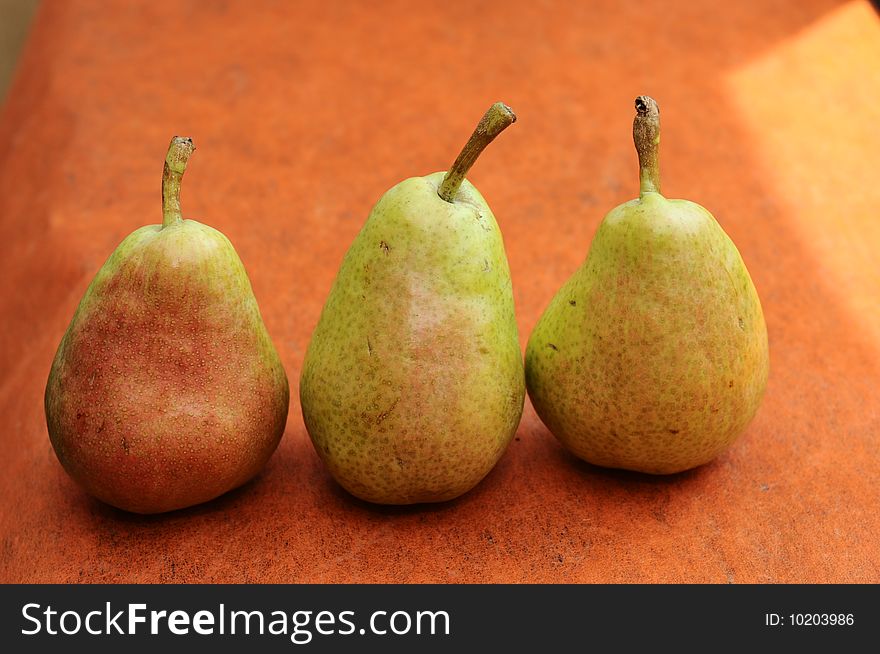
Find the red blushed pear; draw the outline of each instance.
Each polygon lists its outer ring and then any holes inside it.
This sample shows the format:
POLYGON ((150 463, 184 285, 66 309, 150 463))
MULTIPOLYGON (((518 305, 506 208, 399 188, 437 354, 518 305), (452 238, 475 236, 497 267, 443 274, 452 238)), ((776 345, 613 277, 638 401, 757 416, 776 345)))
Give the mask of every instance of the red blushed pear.
POLYGON ((159 513, 203 503, 243 484, 259 472, 278 445, 286 424, 289 394, 287 377, 263 322, 246 272, 230 241, 216 229, 182 217, 179 200, 181 178, 194 147, 190 138, 173 138, 166 159, 162 184, 163 224, 143 226, 127 237, 109 257, 86 291, 58 348, 45 391, 45 409, 50 440, 63 467, 87 492, 115 507, 138 513, 159 513))
POLYGON ((525 392, 522 357, 518 340, 510 276, 500 230, 484 198, 464 177, 482 150, 516 118, 510 108, 498 102, 486 114, 449 171, 404 180, 386 192, 378 201, 344 259, 306 353, 300 385, 302 413, 316 451, 342 486, 363 500, 390 505, 448 501, 470 490, 490 471, 506 449, 519 423, 525 392))
POLYGON ((612 210, 600 224, 586 260, 552 300, 531 335, 526 354, 527 387, 535 409, 552 433, 577 456, 596 465, 658 474, 679 472, 705 463, 729 446, 743 431, 758 409, 765 389, 769 367, 767 332, 758 294, 736 247, 707 209, 686 200, 668 200, 661 195, 658 157, 660 133, 659 111, 655 100, 643 95, 637 99, 633 133, 640 164, 641 196, 612 210))

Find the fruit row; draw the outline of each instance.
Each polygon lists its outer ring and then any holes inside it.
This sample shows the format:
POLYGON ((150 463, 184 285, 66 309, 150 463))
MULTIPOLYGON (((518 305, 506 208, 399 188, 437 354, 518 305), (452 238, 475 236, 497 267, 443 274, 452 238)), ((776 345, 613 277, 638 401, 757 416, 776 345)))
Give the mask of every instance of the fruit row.
MULTIPOLYGON (((592 464, 659 474, 676 473, 708 462, 741 434, 758 409, 768 377, 767 334, 759 298, 736 247, 707 210, 686 200, 668 200, 660 194, 658 105, 651 97, 639 96, 632 130, 640 166, 640 197, 615 208, 603 219, 584 263, 555 295, 531 334, 523 363, 516 325, 511 281, 501 233, 489 206, 465 176, 484 148, 517 118, 509 107, 499 102, 488 110, 449 171, 404 180, 381 196, 345 256, 306 352, 299 387, 303 418, 316 451, 336 480, 353 495, 375 503, 404 504, 447 501, 469 491, 493 468, 512 439, 520 421, 526 389, 540 418, 567 449, 592 464)), ((163 223, 138 228, 117 247, 89 285, 56 352, 45 393, 46 420, 52 445, 62 466, 87 492, 116 507, 143 514, 169 511, 208 501, 254 477, 275 450, 287 425, 289 380, 263 322, 244 267, 228 239, 217 230, 181 216, 180 182, 194 147, 190 138, 174 137, 167 154, 162 181, 163 223)))

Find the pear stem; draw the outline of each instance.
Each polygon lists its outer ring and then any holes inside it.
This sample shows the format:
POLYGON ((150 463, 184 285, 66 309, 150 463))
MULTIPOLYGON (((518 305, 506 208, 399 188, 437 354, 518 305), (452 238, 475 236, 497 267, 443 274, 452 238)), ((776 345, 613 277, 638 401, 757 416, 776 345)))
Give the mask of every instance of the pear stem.
POLYGON ((165 160, 162 183, 163 228, 183 221, 180 203, 180 192, 181 180, 186 168, 187 163, 195 148, 191 138, 175 136, 171 141, 165 160))
POLYGON ((452 203, 467 173, 484 149, 505 129, 516 121, 516 116, 511 108, 504 103, 498 102, 490 107, 481 119, 470 138, 445 176, 439 188, 438 193, 443 200, 452 203))
POLYGON ((660 193, 659 145, 660 141, 660 125, 659 108, 655 100, 648 96, 640 96, 634 101, 637 113, 633 123, 633 138, 638 155, 640 170, 640 194, 644 194, 649 192, 660 193))

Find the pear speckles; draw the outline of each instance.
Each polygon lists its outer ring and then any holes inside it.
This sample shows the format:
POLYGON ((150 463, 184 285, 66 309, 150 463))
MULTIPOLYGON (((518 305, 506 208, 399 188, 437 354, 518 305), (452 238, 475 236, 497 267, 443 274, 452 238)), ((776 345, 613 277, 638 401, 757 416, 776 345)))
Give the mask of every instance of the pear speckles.
POLYGON ((476 221, 480 228, 487 232, 491 232, 493 230, 493 226, 492 222, 488 221, 482 211, 475 208, 475 217, 476 221))

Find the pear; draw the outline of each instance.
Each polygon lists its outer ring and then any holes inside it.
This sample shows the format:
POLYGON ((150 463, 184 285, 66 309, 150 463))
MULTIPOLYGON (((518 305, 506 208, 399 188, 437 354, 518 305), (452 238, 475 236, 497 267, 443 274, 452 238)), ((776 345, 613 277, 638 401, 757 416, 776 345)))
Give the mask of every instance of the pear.
POLYGON ((313 444, 335 479, 353 495, 373 503, 404 504, 447 501, 469 491, 491 470, 509 444, 521 417, 525 388, 509 269, 499 228, 485 199, 464 177, 482 150, 516 118, 508 107, 498 102, 486 113, 449 172, 405 179, 380 198, 345 256, 307 350, 300 385, 302 413, 313 444))
POLYGON ((561 443, 582 460, 601 466, 659 474, 675 473, 707 463, 730 445, 744 430, 757 411, 765 389, 769 366, 767 332, 758 294, 736 247, 706 208, 685 200, 668 200, 660 194, 659 152, 659 110, 653 98, 638 97, 633 131, 640 164, 640 197, 615 208, 605 216, 595 235, 587 259, 555 296, 531 333, 525 356, 528 392, 538 415, 561 443))
POLYGON ((182 219, 179 196, 181 178, 194 147, 190 138, 174 137, 167 154, 162 182, 163 224, 144 226, 126 237, 100 269, 79 304, 54 358, 45 393, 45 409, 50 440, 63 467, 88 493, 116 507, 138 513, 159 513, 202 503, 243 484, 258 473, 278 445, 286 424, 289 394, 285 372, 264 325, 247 274, 231 243, 221 232, 195 221, 182 219))

